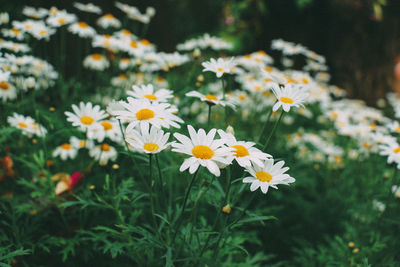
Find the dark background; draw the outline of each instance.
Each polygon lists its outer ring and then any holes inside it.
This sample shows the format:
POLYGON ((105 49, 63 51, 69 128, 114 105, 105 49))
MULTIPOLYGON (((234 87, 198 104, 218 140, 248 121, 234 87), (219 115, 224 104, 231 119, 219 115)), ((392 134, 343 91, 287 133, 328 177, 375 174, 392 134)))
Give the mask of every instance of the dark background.
MULTIPOLYGON (((235 42, 235 53, 244 53, 260 50, 270 51, 270 43, 272 39, 281 38, 285 40, 303 44, 318 53, 326 56, 332 78, 332 83, 344 88, 348 91, 350 97, 361 98, 374 105, 378 99, 394 88, 394 79, 393 70, 396 59, 400 54, 399 36, 400 0, 245 0, 241 1, 227 0, 126 0, 121 2, 136 6, 143 12, 147 6, 155 7, 157 12, 149 27, 147 38, 158 46, 159 50, 172 52, 179 42, 206 32, 221 36, 235 42)), ((73 1, 59 0, 0 0, 1 9, 10 13, 12 19, 22 19, 21 10, 24 5, 47 8, 54 6, 75 13, 79 12, 72 5, 73 1)), ((122 12, 115 8, 114 1, 102 0, 94 0, 90 2, 102 7, 103 11, 112 13, 119 18, 123 17, 122 12)))

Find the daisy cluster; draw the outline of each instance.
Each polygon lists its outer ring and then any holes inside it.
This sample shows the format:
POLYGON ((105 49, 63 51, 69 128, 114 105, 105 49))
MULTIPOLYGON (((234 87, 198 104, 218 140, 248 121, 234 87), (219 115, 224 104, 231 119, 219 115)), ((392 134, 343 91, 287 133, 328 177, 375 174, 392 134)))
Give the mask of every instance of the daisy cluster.
POLYGON ((233 48, 233 46, 231 43, 227 42, 220 38, 213 36, 208 35, 207 33, 199 37, 192 39, 190 39, 182 43, 177 45, 177 50, 182 51, 192 51, 197 49, 200 50, 210 49, 215 51, 224 50, 229 50, 233 48))

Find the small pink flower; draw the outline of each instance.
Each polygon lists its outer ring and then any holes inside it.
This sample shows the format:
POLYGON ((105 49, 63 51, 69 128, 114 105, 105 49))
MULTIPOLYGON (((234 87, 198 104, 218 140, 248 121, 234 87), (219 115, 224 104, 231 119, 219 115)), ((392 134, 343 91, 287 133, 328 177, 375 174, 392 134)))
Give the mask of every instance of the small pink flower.
POLYGON ((69 189, 72 190, 78 185, 82 182, 83 178, 83 174, 82 176, 81 172, 77 171, 78 172, 74 172, 71 176, 69 182, 69 189))

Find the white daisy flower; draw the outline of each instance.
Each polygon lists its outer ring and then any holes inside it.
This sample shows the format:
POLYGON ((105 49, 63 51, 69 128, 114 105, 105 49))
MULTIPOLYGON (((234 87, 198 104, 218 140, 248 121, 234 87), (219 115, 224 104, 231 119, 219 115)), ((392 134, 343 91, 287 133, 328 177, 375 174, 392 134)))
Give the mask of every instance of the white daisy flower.
POLYGON ((128 91, 127 94, 139 100, 147 99, 148 100, 156 102, 166 102, 171 98, 173 97, 173 94, 171 90, 164 89, 160 89, 156 91, 155 92, 153 85, 151 84, 147 84, 149 85, 142 85, 138 86, 134 85, 132 87, 133 91, 128 91))
POLYGON ((235 137, 232 134, 224 132, 223 130, 218 130, 218 133, 223 140, 225 140, 226 145, 231 148, 231 152, 234 158, 240 166, 245 167, 249 167, 253 163, 261 167, 263 166, 263 161, 272 156, 266 153, 265 153, 254 147, 256 144, 253 142, 237 141, 235 137))
POLYGON ((8 100, 12 100, 17 98, 17 91, 15 86, 9 82, 4 80, 1 80, 0 78, 0 99, 4 102, 8 100))
POLYGON ((94 54, 89 55, 84 59, 83 63, 84 67, 94 70, 96 70, 100 71, 104 70, 110 66, 110 64, 106 57, 100 54, 96 53, 94 54))
POLYGON ((398 133, 399 135, 400 131, 400 125, 398 121, 393 121, 389 123, 385 126, 390 130, 391 133, 398 133))
POLYGON ((218 97, 212 94, 210 94, 204 95, 196 91, 191 91, 187 93, 184 95, 191 97, 196 97, 200 99, 202 101, 212 105, 231 106, 229 107, 235 108, 235 106, 231 101, 227 100, 222 100, 222 96, 218 96, 218 97))
POLYGON ((106 143, 104 143, 99 145, 95 146, 89 150, 89 155, 95 159, 98 160, 100 165, 103 166, 107 165, 109 160, 114 161, 116 160, 118 155, 116 149, 106 143))
POLYGON ((90 102, 86 103, 80 102, 79 107, 75 105, 72 105, 73 113, 66 111, 65 114, 67 117, 67 121, 72 122, 72 126, 79 127, 83 131, 88 130, 93 127, 103 119, 107 117, 105 111, 101 110, 100 106, 96 105, 95 106, 90 102))
POLYGON ((74 136, 71 136, 69 140, 69 143, 76 149, 86 148, 90 149, 94 147, 94 143, 93 140, 90 140, 80 139, 74 136))
POLYGON ((73 159, 77 156, 78 150, 77 148, 68 143, 64 143, 56 148, 53 153, 52 156, 55 157, 59 157, 64 161, 68 159, 68 158, 73 159))
POLYGON ((87 135, 88 138, 93 140, 97 140, 99 142, 103 142, 103 140, 107 137, 111 140, 117 142, 119 142, 122 138, 119 126, 119 124, 115 119, 113 120, 104 120, 97 123, 91 128, 88 130, 87 135))
POLYGON ((35 122, 35 121, 32 117, 28 116, 25 117, 25 116, 15 113, 14 112, 13 116, 9 116, 7 119, 8 122, 11 126, 16 128, 22 130, 22 134, 27 135, 25 136, 31 137, 34 135, 36 135, 40 137, 46 135, 47 131, 43 126, 35 122))
POLYGON ((173 147, 172 151, 189 155, 190 158, 185 159, 180 168, 181 173, 182 172, 189 168, 189 173, 193 174, 200 166, 206 167, 212 174, 218 177, 220 176, 220 168, 224 167, 232 163, 233 157, 229 147, 224 146, 225 140, 221 139, 214 140, 217 129, 211 129, 207 135, 204 129, 199 129, 197 133, 192 126, 188 125, 187 127, 189 132, 190 138, 184 135, 177 133, 173 136, 181 143, 173 143, 172 146, 173 147))
POLYGON ((387 162, 389 164, 393 162, 399 163, 400 161, 400 145, 396 142, 390 142, 390 143, 379 145, 380 153, 378 154, 388 157, 387 162))
POLYGON ((263 162, 262 168, 256 165, 248 167, 246 167, 246 171, 252 175, 251 177, 246 177, 243 179, 243 183, 251 183, 250 190, 253 191, 257 190, 260 186, 262 192, 265 194, 267 193, 269 187, 276 189, 278 184, 282 184, 289 185, 289 183, 295 182, 295 179, 288 174, 285 174, 285 172, 290 169, 287 167, 282 168, 285 162, 284 161, 280 161, 275 164, 273 159, 268 159, 263 162))
POLYGON ((69 31, 83 38, 92 37, 96 35, 96 33, 95 29, 89 26, 86 22, 80 21, 79 22, 71 24, 68 28, 69 31))
POLYGON ((106 14, 98 19, 97 22, 98 25, 103 28, 106 29, 111 27, 112 28, 117 28, 121 27, 121 22, 111 14, 109 13, 106 14))
POLYGON ((2 34, 6 37, 14 38, 18 40, 23 40, 24 38, 24 31, 21 30, 16 28, 11 28, 13 29, 2 29, 2 34))
POLYGON ((101 8, 91 3, 85 4, 77 2, 75 2, 74 5, 74 7, 81 11, 87 12, 90 13, 101 14, 102 11, 101 8))
POLYGON ((203 62, 202 65, 204 67, 203 72, 206 71, 210 71, 215 73, 218 78, 222 77, 223 74, 228 73, 232 73, 236 64, 233 57, 229 59, 219 58, 216 61, 213 57, 209 60, 211 61, 203 62))
POLYGON ((60 11, 56 13, 56 14, 49 17, 48 17, 46 21, 48 25, 49 25, 56 28, 59 27, 76 22, 77 20, 77 19, 76 15, 67 13, 66 11, 60 11))
POLYGON ((305 101, 309 94, 303 90, 301 86, 291 83, 287 84, 283 87, 279 86, 281 85, 275 84, 272 88, 273 92, 278 100, 273 107, 274 112, 278 110, 281 105, 285 112, 289 112, 289 111, 292 106, 297 107, 304 107, 303 102, 305 101))
POLYGON ((126 138, 126 142, 135 149, 142 152, 149 154, 155 154, 160 152, 170 146, 171 142, 168 143, 168 138, 169 140, 170 133, 165 133, 162 130, 152 126, 149 132, 149 126, 148 124, 141 128, 140 132, 136 130, 132 130, 132 131, 128 133, 129 137, 130 138, 126 138))
POLYGON ((173 107, 167 103, 161 103, 151 102, 148 100, 138 100, 128 96, 128 103, 120 100, 120 104, 124 107, 124 110, 119 110, 113 111, 113 114, 117 115, 117 119, 124 121, 128 121, 129 123, 126 130, 128 132, 130 131, 138 125, 141 128, 148 124, 159 128, 163 127, 168 128, 171 126, 176 128, 180 128, 180 125, 177 123, 183 123, 183 120, 177 116, 172 113, 177 113, 177 109, 173 107))

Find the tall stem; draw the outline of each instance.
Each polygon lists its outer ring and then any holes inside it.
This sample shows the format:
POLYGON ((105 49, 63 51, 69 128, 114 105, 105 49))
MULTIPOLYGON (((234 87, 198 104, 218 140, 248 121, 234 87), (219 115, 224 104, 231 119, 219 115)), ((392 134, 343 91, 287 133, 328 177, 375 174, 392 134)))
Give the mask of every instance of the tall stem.
POLYGON ((282 111, 279 118, 274 125, 274 126, 264 146, 262 151, 264 151, 265 152, 271 139, 275 132, 285 112, 283 109, 282 111))
POLYGON ((208 116, 207 129, 210 129, 211 115, 212 104, 208 104, 208 116))
POLYGON ((172 240, 172 244, 173 244, 176 238, 176 236, 178 232, 182 222, 182 216, 184 213, 189 195, 199 170, 198 168, 197 170, 192 177, 192 179, 186 192, 182 208, 179 216, 177 220, 177 224, 174 235, 172 240))
POLYGON ((164 196, 164 189, 162 174, 159 162, 158 156, 159 155, 155 154, 155 158, 158 171, 159 180, 160 192, 161 190, 161 195, 164 196))
MULTIPOLYGON (((225 85, 224 76, 221 77, 222 84, 223 94, 222 99, 224 102, 226 95, 225 97, 226 93, 226 90, 225 85)), ((224 121, 226 127, 227 121, 227 105, 225 105, 224 110, 224 121)))
POLYGON ((266 122, 264 125, 264 126, 258 140, 261 144, 265 142, 265 138, 267 131, 267 130, 270 120, 272 113, 272 108, 270 108, 269 111, 266 122))

